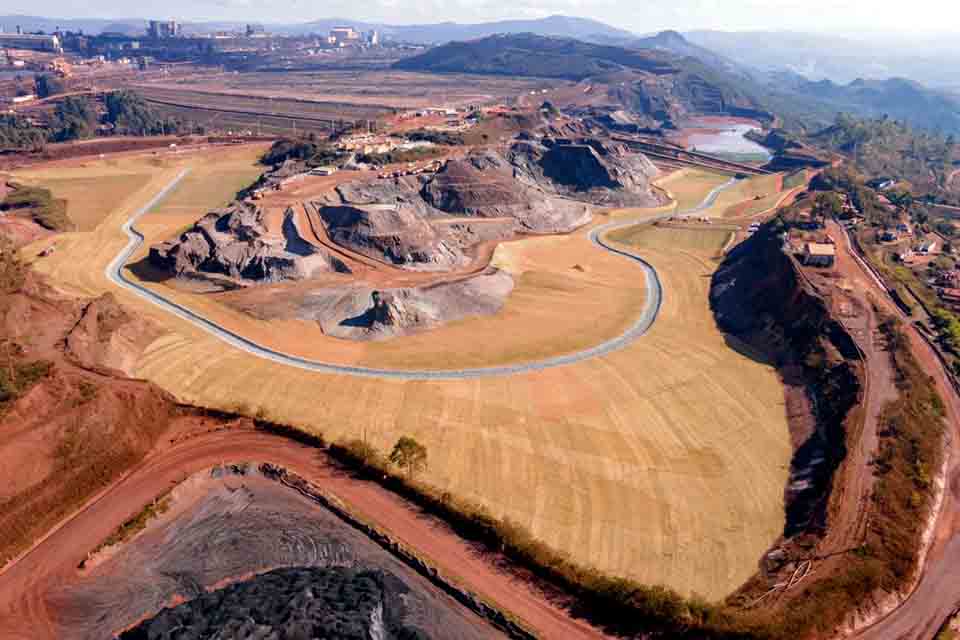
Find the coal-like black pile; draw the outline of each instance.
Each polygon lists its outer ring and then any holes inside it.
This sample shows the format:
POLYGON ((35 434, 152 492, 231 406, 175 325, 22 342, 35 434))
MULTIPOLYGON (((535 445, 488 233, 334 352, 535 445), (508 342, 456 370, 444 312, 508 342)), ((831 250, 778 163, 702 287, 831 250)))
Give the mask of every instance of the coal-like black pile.
POLYGON ((120 635, 120 640, 208 640, 218 639, 295 640, 322 639, 366 640, 381 639, 418 640, 430 637, 418 628, 406 624, 405 595, 409 590, 400 579, 388 572, 337 567, 315 568, 277 569, 217 591, 207 593, 176 607, 165 609, 154 617, 120 635))

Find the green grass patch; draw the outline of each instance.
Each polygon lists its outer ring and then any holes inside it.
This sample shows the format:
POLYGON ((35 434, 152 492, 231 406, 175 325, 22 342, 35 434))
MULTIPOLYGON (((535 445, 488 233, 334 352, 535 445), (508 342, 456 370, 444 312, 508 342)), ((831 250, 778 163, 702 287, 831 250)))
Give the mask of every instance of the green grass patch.
POLYGON ((10 362, 0 367, 0 415, 11 404, 25 393, 37 383, 48 376, 52 370, 53 366, 51 362, 43 360, 25 362, 10 362))
POLYGON ((746 164, 762 164, 770 161, 770 155, 766 153, 756 152, 718 152, 709 154, 715 157, 723 159, 728 161, 746 164))
POLYGON ((45 188, 14 184, 14 191, 8 195, 0 206, 1 210, 19 212, 28 216, 38 224, 52 231, 64 231, 73 229, 74 225, 67 214, 67 200, 54 198, 50 190, 45 188))
POLYGON ((609 240, 625 244, 637 249, 670 250, 689 250, 706 252, 712 254, 718 254, 728 240, 730 233, 730 229, 717 229, 705 228, 701 229, 675 228, 667 226, 639 224, 611 232, 606 236, 609 240))
POLYGON ((166 512, 170 508, 171 498, 169 493, 149 503, 137 514, 123 523, 95 549, 94 554, 106 548, 126 542, 145 529, 149 522, 166 512))
POLYGON ((802 169, 784 176, 783 185, 784 189, 787 190, 806 185, 808 177, 806 169, 802 169))
MULTIPOLYGON (((932 382, 913 357, 907 340, 895 322, 885 321, 883 326, 897 378, 898 399, 886 405, 881 424, 876 486, 872 502, 869 530, 864 545, 849 552, 845 563, 832 575, 815 577, 783 607, 744 609, 732 601, 712 603, 695 596, 685 597, 665 586, 644 584, 608 574, 578 562, 540 540, 519 523, 493 516, 482 504, 452 495, 400 472, 382 452, 363 440, 351 439, 332 444, 327 450, 332 458, 361 477, 378 483, 448 523, 457 534, 505 557, 563 592, 571 613, 615 634, 633 637, 637 635, 688 640, 790 640, 834 633, 839 625, 878 589, 894 590, 903 588, 915 573, 922 529, 933 502, 932 475, 941 463, 944 407, 932 382)), ((846 407, 853 392, 826 362, 826 353, 817 351, 804 364, 821 372, 814 384, 825 407, 846 407)))

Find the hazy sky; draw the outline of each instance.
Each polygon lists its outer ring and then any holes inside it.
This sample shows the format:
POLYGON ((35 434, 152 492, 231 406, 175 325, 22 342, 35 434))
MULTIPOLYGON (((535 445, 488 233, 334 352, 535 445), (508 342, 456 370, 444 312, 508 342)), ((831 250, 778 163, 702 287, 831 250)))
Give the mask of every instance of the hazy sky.
POLYGON ((157 18, 177 18, 183 20, 250 20, 289 23, 336 17, 397 24, 446 21, 481 22, 511 18, 534 18, 557 14, 595 18, 616 26, 641 33, 665 29, 782 30, 820 31, 824 30, 909 32, 950 31, 960 34, 960 3, 956 0, 915 0, 907 4, 890 0, 490 0, 292 0, 165 0, 161 3, 112 0, 5 0, 0 12, 56 17, 157 18))

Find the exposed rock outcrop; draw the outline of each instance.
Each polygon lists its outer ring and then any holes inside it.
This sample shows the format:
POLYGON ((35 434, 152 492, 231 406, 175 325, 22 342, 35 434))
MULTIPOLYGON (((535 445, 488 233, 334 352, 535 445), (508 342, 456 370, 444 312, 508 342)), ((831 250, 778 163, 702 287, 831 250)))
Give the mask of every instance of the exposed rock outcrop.
POLYGON ((178 277, 200 277, 226 286, 317 279, 316 286, 287 287, 275 297, 272 290, 242 293, 225 299, 227 304, 263 319, 296 317, 318 321, 328 335, 354 339, 378 339, 423 330, 469 316, 497 313, 514 285, 511 276, 483 267, 493 243, 526 234, 566 233, 589 223, 594 207, 647 207, 664 203, 650 183, 658 171, 648 159, 620 144, 594 139, 584 127, 561 131, 545 124, 534 133, 520 133, 506 149, 476 149, 444 163, 437 173, 353 180, 310 195, 285 214, 280 234, 276 208, 267 213, 247 202, 208 214, 177 239, 152 248, 149 259, 154 266, 178 277), (346 284, 342 279, 318 277, 329 272, 356 273, 354 281, 346 284))
POLYGON ((371 204, 357 205, 323 206, 318 211, 332 240, 363 255, 407 268, 426 270, 447 271, 464 265, 469 261, 457 243, 451 242, 411 207, 404 204, 371 204))
POLYGON ((521 179, 531 179, 537 184, 560 195, 603 206, 655 206, 663 203, 652 189, 650 182, 658 174, 658 170, 644 155, 631 152, 625 145, 601 141, 593 138, 575 140, 543 138, 516 142, 509 151, 508 158, 517 169, 521 179))
POLYGON ((447 214, 465 216, 514 218, 519 230, 535 233, 554 233, 570 231, 590 221, 590 210, 586 204, 570 200, 561 200, 541 186, 534 175, 517 175, 515 166, 502 155, 493 151, 485 150, 472 153, 464 158, 449 161, 443 169, 426 182, 421 192, 423 197, 430 205, 447 214))
POLYGON ((786 514, 785 537, 822 530, 826 521, 826 509, 834 475, 846 455, 846 421, 849 413, 857 403, 862 385, 859 352, 851 336, 831 314, 823 299, 801 279, 790 258, 783 252, 780 241, 767 226, 731 252, 713 276, 710 299, 719 327, 771 358, 788 385, 805 393, 814 407, 814 431, 793 435, 799 446, 795 450, 790 479, 786 492, 786 514))
POLYGON ((132 315, 119 305, 112 293, 106 293, 84 306, 76 323, 63 339, 64 352, 82 367, 88 369, 112 369, 131 376, 137 359, 147 345, 161 333, 160 329, 144 318, 132 315))
POLYGON ((236 203, 227 209, 208 213, 177 239, 151 248, 149 258, 153 265, 176 276, 198 277, 242 284, 303 279, 319 272, 349 272, 348 267, 336 257, 304 240, 289 211, 284 218, 282 235, 268 234, 263 219, 261 210, 249 204, 236 203))

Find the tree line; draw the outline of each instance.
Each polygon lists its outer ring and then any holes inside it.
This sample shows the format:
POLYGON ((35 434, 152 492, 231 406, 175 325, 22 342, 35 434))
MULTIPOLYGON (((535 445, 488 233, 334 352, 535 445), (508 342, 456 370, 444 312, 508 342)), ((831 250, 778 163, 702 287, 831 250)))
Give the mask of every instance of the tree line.
MULTIPOLYGON (((196 128, 190 123, 162 115, 138 94, 129 90, 118 90, 105 94, 102 103, 91 97, 83 95, 67 96, 58 102, 48 125, 41 127, 22 116, 14 114, 0 117, 0 148, 39 150, 48 142, 63 142, 90 138, 102 132, 118 135, 143 136, 194 133, 196 128)), ((42 75, 37 82, 38 88, 48 86, 42 75)), ((43 91, 58 89, 48 87, 43 91)))

